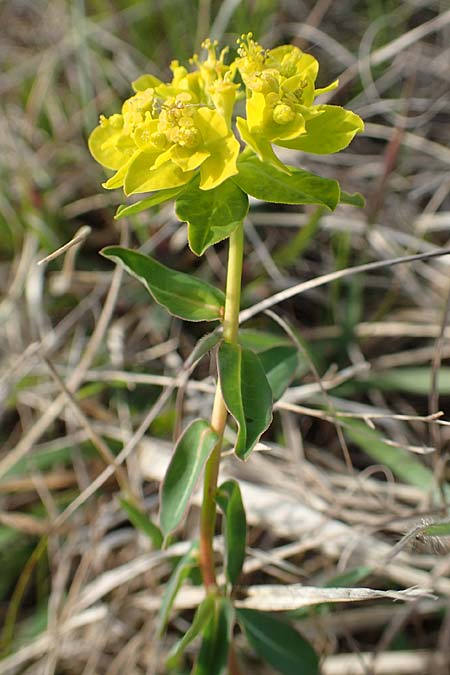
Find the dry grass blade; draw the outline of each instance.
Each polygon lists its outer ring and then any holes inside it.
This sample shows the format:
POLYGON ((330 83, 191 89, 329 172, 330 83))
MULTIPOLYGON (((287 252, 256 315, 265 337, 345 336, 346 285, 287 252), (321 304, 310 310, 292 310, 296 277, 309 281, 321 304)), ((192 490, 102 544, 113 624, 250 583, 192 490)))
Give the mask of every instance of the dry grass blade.
POLYGON ((292 611, 304 607, 325 603, 358 602, 382 598, 386 598, 395 600, 412 601, 422 597, 435 597, 426 590, 417 588, 409 588, 402 591, 384 591, 365 588, 322 588, 306 586, 296 584, 291 586, 265 585, 248 587, 244 591, 246 595, 245 599, 237 602, 237 606, 250 608, 262 611, 292 611))
MULTIPOLYGON (((54 636, 45 632, 35 641, 19 650, 19 651, 0 662, 0 671, 1 675, 11 675, 15 673, 29 661, 39 657, 47 651, 54 640, 54 636)), ((98 605, 72 617, 59 628, 59 639, 67 639, 72 631, 75 631, 82 627, 97 623, 107 618, 108 611, 106 605, 98 605)))
MULTIPOLYGON (((67 389, 71 392, 75 391, 83 380, 85 371, 89 368, 102 341, 113 312, 120 288, 124 271, 118 266, 114 272, 111 284, 103 307, 103 311, 77 368, 67 382, 67 389)), ((32 426, 27 434, 23 436, 15 448, 8 453, 0 462, 0 478, 4 476, 19 460, 27 454, 33 445, 37 443, 48 428, 61 412, 66 400, 65 394, 60 394, 36 423, 32 426)), ((127 240, 125 236, 122 243, 125 244, 127 240)))
MULTIPOLYGON (((431 33, 445 29, 450 22, 450 9, 407 32, 372 53, 366 57, 367 63, 372 66, 376 66, 392 58, 401 52, 422 39, 431 33)), ((341 86, 345 86, 350 81, 357 75, 360 69, 364 64, 357 63, 346 70, 340 77, 341 86)))
POLYGON ((116 475, 119 486, 129 498, 133 498, 133 491, 130 485, 127 475, 120 465, 116 465, 114 456, 105 442, 96 432, 91 425, 89 420, 63 381, 60 377, 51 361, 44 356, 43 358, 59 388, 65 395, 70 406, 79 420, 83 428, 105 462, 113 470, 116 475))
MULTIPOLYGON (((144 516, 157 523, 158 489, 170 458, 172 432, 197 417, 209 418, 216 372, 212 353, 196 347, 205 327, 168 319, 133 282, 98 256, 99 249, 120 239, 113 211, 124 200, 120 192, 99 189, 104 178, 88 154, 86 139, 101 113, 114 114, 130 91, 130 81, 147 71, 165 79, 164 64, 177 57, 181 64, 208 33, 235 48, 235 35, 251 30, 265 48, 292 41, 320 61, 319 86, 340 78, 340 87, 319 100, 345 102, 364 119, 366 130, 342 153, 325 156, 278 149, 282 161, 339 181, 346 192, 363 194, 373 209, 355 209, 343 204, 314 220, 314 208, 252 202, 246 225, 242 344, 259 353, 286 350, 299 339, 306 351, 299 350, 296 378, 275 405, 274 422, 248 463, 237 462, 230 451, 235 433, 232 420, 227 428, 221 479, 239 479, 248 518, 248 547, 238 595, 243 605, 271 611, 298 608, 296 626, 319 652, 322 675, 447 675, 449 671, 450 573, 448 546, 450 348, 448 318, 450 248, 449 47, 450 9, 443 1, 391 3, 276 2, 200 1, 93 3, 38 0, 0 2, 1 39, 0 196, 0 613, 5 649, 0 671, 3 675, 153 675, 165 672, 163 660, 205 595, 188 579, 175 601, 166 639, 153 640, 164 587, 186 544, 155 551, 147 537, 130 522, 118 499, 132 485, 144 516), (345 435, 354 472, 348 472, 333 425, 345 435), (283 301, 283 317, 276 325, 262 313, 283 301), (393 470, 413 465, 418 474, 393 470)), ((226 250, 220 243, 200 259, 188 253, 186 232, 169 203, 125 220, 121 243, 156 256, 169 266, 223 287, 226 250)), ((190 511, 175 538, 195 538, 200 494, 194 494, 190 511)), ((242 652, 244 673, 265 668, 242 652)), ((218 535, 213 544, 218 565, 224 557, 223 540, 218 535)), ((188 672, 194 652, 188 652, 183 668, 188 672)))
POLYGON ((366 675, 370 673, 374 675, 422 675, 433 672, 437 662, 441 661, 434 652, 427 650, 412 650, 406 651, 386 652, 374 658, 372 653, 344 654, 326 658, 322 667, 322 675, 366 675))
POLYGON ((67 251, 75 246, 80 244, 88 237, 92 230, 89 226, 82 226, 78 231, 72 239, 64 245, 60 247, 55 251, 50 254, 37 262, 38 265, 41 265, 51 261, 62 255, 67 251))
POLYGON ((279 292, 265 299, 240 313, 239 320, 241 324, 247 321, 254 316, 279 303, 293 297, 346 277, 379 269, 386 268, 401 264, 439 257, 442 257, 450 254, 450 248, 444 248, 428 253, 399 257, 384 261, 378 261, 361 265, 327 274, 296 285, 290 288, 279 292))

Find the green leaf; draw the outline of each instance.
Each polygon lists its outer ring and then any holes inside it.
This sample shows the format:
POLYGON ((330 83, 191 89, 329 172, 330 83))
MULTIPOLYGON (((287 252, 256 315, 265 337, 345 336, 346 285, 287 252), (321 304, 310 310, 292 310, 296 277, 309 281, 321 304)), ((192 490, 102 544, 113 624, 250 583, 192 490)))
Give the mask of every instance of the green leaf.
POLYGON ((199 339, 194 348, 190 354, 186 362, 185 367, 190 368, 209 352, 222 340, 222 335, 218 332, 214 331, 203 336, 199 339))
POLYGON ((223 314, 225 299, 223 292, 206 282, 200 280, 189 274, 181 273, 166 267, 150 257, 129 249, 118 246, 110 246, 101 251, 102 255, 122 265, 126 271, 140 281, 156 301, 163 306, 173 315, 189 321, 210 321, 220 319, 223 314))
POLYGON ((114 217, 117 220, 127 216, 129 216, 137 214, 152 207, 170 200, 182 192, 185 186, 157 191, 149 197, 129 205, 120 205, 114 217))
POLYGON ((227 408, 238 424, 238 431, 235 449, 237 456, 242 459, 246 459, 264 431, 269 427, 272 419, 272 392, 261 363, 256 354, 237 345, 222 343, 218 353, 218 365, 221 389, 227 408))
POLYGON ((166 585, 163 596, 158 616, 157 623, 156 636, 161 637, 165 630, 169 619, 170 612, 176 597, 183 582, 189 574, 192 569, 198 565, 198 546, 195 541, 186 554, 181 558, 166 585))
POLYGON ((282 245, 275 253, 273 257, 276 264, 286 267, 294 263, 301 258, 305 250, 315 241, 315 237, 319 229, 321 220, 326 208, 322 206, 317 206, 313 213, 309 217, 308 221, 304 227, 300 228, 294 236, 289 238, 287 242, 282 245))
POLYGON ((343 428, 344 434, 353 442, 363 449, 366 453, 378 463, 384 464, 393 472, 395 476, 407 483, 418 487, 427 492, 435 488, 435 483, 432 471, 423 465, 413 454, 402 448, 392 446, 386 442, 380 432, 369 427, 359 420, 347 419, 343 428))
POLYGON ((434 523, 427 526, 422 530, 423 535, 432 536, 450 537, 450 522, 442 522, 440 523, 434 523))
POLYGON ((246 156, 238 162, 239 173, 231 179, 245 192, 258 199, 269 202, 291 204, 320 204, 333 211, 339 202, 340 194, 340 189, 337 181, 320 177, 306 171, 290 167, 291 175, 288 175, 261 161, 255 156, 246 156))
POLYGON ((242 626, 249 642, 253 649, 276 670, 284 675, 316 675, 318 671, 318 657, 308 641, 304 638, 288 623, 270 614, 249 609, 240 608, 236 610, 238 620, 242 626))
POLYGON ((170 652, 166 661, 167 670, 173 668, 178 664, 183 653, 187 646, 200 634, 201 634, 207 623, 211 620, 214 611, 215 603, 215 597, 209 594, 201 603, 198 607, 195 614, 191 625, 179 642, 174 645, 170 652))
POLYGON ((248 197, 233 181, 227 180, 212 190, 200 190, 197 179, 188 186, 176 200, 176 212, 178 217, 188 223, 188 239, 191 250, 197 255, 202 255, 208 247, 228 237, 245 217, 248 211, 248 197))
POLYGON ((242 347, 249 349, 258 353, 276 346, 292 346, 292 341, 283 334, 266 332, 261 330, 241 328, 239 332, 239 342, 242 347))
POLYGON ((216 492, 215 498, 224 515, 224 523, 223 528, 225 544, 225 552, 226 558, 225 562, 226 574, 233 587, 236 584, 242 569, 245 557, 247 531, 246 516, 239 485, 235 480, 228 480, 221 485, 216 492))
MULTIPOLYGON (((430 392, 432 381, 432 373, 431 368, 427 367, 408 368, 394 368, 382 373, 373 373, 367 378, 369 382, 375 386, 387 391, 400 391, 427 396, 430 392)), ((438 390, 441 395, 450 395, 450 367, 440 367, 437 379, 438 390)))
POLYGON ((163 542, 163 536, 158 526, 152 522, 148 515, 143 512, 128 500, 121 498, 119 501, 128 518, 135 528, 140 530, 150 539, 155 549, 160 549, 163 542))
POLYGON ((191 423, 184 432, 178 441, 161 487, 161 501, 160 520, 161 528, 165 536, 174 530, 181 521, 192 493, 205 463, 219 439, 218 435, 212 430, 207 421, 199 419, 191 423))
POLYGON ((207 626, 205 630, 202 643, 197 661, 191 675, 225 675, 228 655, 229 646, 233 617, 233 608, 227 598, 217 598, 214 617, 207 626))
POLYGON ((345 204, 351 205, 360 208, 364 208, 366 203, 365 198, 359 193, 355 193, 351 194, 341 190, 340 197, 340 203, 345 204))
POLYGON ((15 636, 11 648, 12 653, 19 651, 19 649, 31 643, 48 629, 48 620, 49 610, 47 598, 41 602, 43 603, 38 605, 26 619, 22 619, 20 623, 15 626, 15 636))
POLYGON ((276 400, 280 398, 295 376, 299 364, 297 348, 292 346, 287 347, 275 347, 260 353, 258 355, 273 393, 273 399, 276 400))

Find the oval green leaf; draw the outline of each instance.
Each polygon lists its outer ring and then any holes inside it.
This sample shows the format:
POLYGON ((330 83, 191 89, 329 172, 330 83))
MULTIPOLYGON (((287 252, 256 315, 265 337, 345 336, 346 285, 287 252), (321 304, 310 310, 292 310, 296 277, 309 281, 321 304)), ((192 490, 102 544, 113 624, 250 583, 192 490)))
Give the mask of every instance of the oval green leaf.
POLYGON ((213 616, 215 605, 215 597, 211 595, 205 598, 198 607, 195 614, 191 625, 181 639, 174 645, 169 654, 166 662, 166 666, 169 670, 177 666, 183 653, 186 648, 197 636, 201 634, 207 625, 211 620, 213 616))
POLYGON ((163 538, 162 533, 157 525, 152 522, 148 515, 135 506, 132 502, 121 497, 120 503, 128 518, 134 527, 142 531, 150 540, 155 548, 158 549, 162 548, 163 538))
POLYGON ((157 191, 149 197, 129 205, 120 205, 114 217, 117 220, 127 216, 135 215, 154 206, 161 204, 170 200, 182 192, 185 186, 173 188, 157 191))
POLYGON ((229 648, 230 636, 232 628, 233 616, 233 609, 228 599, 217 597, 216 602, 215 613, 212 621, 206 626, 197 662, 192 672, 192 675, 225 675, 229 648))
POLYGON ((228 580, 229 580, 233 587, 237 582, 242 569, 245 557, 247 530, 246 516, 239 485, 235 480, 228 480, 221 485, 216 492, 216 501, 223 512, 224 516, 224 520, 223 531, 225 543, 225 567, 228 580))
POLYGON ((295 376, 299 363, 297 348, 292 346, 279 346, 262 352, 258 355, 261 362, 272 391, 274 400, 276 400, 280 398, 295 376))
POLYGON ((272 420, 272 391, 259 358, 255 353, 240 346, 226 343, 221 344, 218 354, 218 366, 221 390, 228 410, 237 422, 238 428, 235 450, 237 456, 242 459, 247 459, 252 450, 264 431, 268 428, 272 420))
POLYGON ((202 255, 208 247, 227 238, 244 219, 248 211, 248 197, 236 184, 229 180, 210 190, 201 190, 198 185, 199 181, 195 180, 188 186, 176 200, 176 213, 179 218, 188 223, 188 239, 191 250, 197 255, 202 255))
POLYGON ((334 210, 339 202, 340 196, 340 189, 337 181, 320 177, 306 171, 289 167, 291 174, 287 175, 266 163, 261 162, 255 155, 245 155, 238 163, 239 173, 231 179, 246 193, 258 199, 269 202, 291 204, 317 204, 322 205, 330 210, 334 210))
POLYGON ((163 265, 152 258, 133 250, 118 246, 110 246, 100 251, 103 256, 122 265, 126 271, 142 283, 155 300, 169 311, 173 315, 189 321, 210 321, 222 318, 225 299, 223 292, 209 284, 190 275, 173 270, 163 265))
POLYGON ((239 335, 239 342, 242 347, 252 350, 259 354, 263 351, 276 346, 292 346, 291 340, 284 334, 277 334, 254 329, 240 328, 239 335))
POLYGON ((161 498, 160 521, 161 528, 165 536, 174 530, 179 524, 183 516, 202 469, 211 452, 219 440, 218 435, 212 430, 207 421, 199 419, 192 422, 184 432, 178 441, 161 487, 161 498))
POLYGON ((309 642, 304 638, 288 623, 267 613, 249 609, 240 608, 236 610, 238 620, 242 627, 250 644, 260 657, 266 661, 277 671, 285 675, 318 675, 318 657, 309 642))

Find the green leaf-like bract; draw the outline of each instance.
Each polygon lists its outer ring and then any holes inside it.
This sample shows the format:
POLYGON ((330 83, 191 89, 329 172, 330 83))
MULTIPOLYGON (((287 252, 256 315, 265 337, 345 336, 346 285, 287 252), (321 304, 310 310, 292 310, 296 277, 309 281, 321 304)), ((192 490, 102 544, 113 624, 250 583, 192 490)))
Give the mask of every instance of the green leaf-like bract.
POLYGON ((101 251, 102 255, 122 265, 125 270, 141 282, 157 302, 162 305, 173 315, 189 321, 210 321, 220 319, 223 313, 225 298, 223 292, 209 284, 190 275, 173 270, 163 265, 152 258, 133 250, 118 246, 110 246, 101 251))
POLYGON ((214 615, 205 630, 198 658, 191 675, 225 675, 229 646, 231 630, 232 630, 233 610, 229 600, 226 598, 217 597, 214 615))
POLYGON ((227 576, 231 584, 235 585, 240 575, 245 557, 247 527, 246 520, 246 516, 239 485, 235 480, 228 480, 219 487, 216 493, 216 501, 223 512, 224 516, 224 534, 226 557, 225 567, 227 576))
POLYGON ((179 524, 184 514, 190 497, 205 463, 219 439, 218 435, 214 432, 207 421, 199 419, 192 422, 184 432, 178 441, 161 487, 161 500, 160 523, 162 531, 166 535, 173 531, 179 524))
POLYGON ((318 674, 318 658, 308 641, 299 634, 290 624, 267 613, 245 608, 240 608, 236 610, 238 620, 241 624, 249 642, 256 652, 274 668, 284 675, 314 675, 318 674))
POLYGON ((117 220, 127 216, 135 215, 154 206, 161 204, 170 200, 182 192, 186 187, 184 186, 157 191, 149 197, 129 205, 120 205, 114 217, 117 220))
POLYGON ((120 503, 123 509, 127 515, 130 521, 135 527, 143 532, 150 540, 156 549, 160 549, 163 542, 163 536, 158 526, 152 522, 148 515, 135 506, 131 501, 121 498, 120 503))
POLYGON ((202 255, 208 247, 223 240, 228 237, 245 217, 248 211, 248 197, 233 181, 228 180, 213 189, 207 191, 199 189, 199 180, 197 179, 188 186, 176 200, 176 212, 178 217, 188 223, 188 239, 191 250, 197 255, 202 255))
POLYGON ((221 390, 227 408, 238 424, 238 431, 235 449, 236 455, 242 459, 246 459, 264 431, 269 427, 272 419, 272 392, 263 368, 258 357, 255 353, 240 346, 226 343, 221 344, 218 354, 218 364, 221 390))
POLYGON ((231 178, 244 192, 258 199, 269 202, 291 204, 317 204, 322 205, 330 210, 334 210, 339 202, 340 196, 340 189, 337 181, 317 176, 309 172, 289 167, 291 174, 287 175, 266 163, 261 162, 255 155, 245 155, 238 162, 239 173, 231 178))
POLYGON ((166 665, 169 670, 173 668, 178 664, 179 660, 187 646, 200 634, 202 633, 205 627, 211 621, 215 606, 215 597, 211 595, 205 598, 198 607, 195 614, 191 625, 178 643, 176 643, 170 652, 166 662, 166 665))
POLYGON ((335 153, 347 147, 356 134, 364 129, 364 125, 360 117, 354 113, 339 106, 327 105, 321 105, 316 108, 321 111, 320 115, 315 116, 308 120, 306 125, 307 133, 290 140, 277 140, 277 145, 316 154, 326 154, 335 153))

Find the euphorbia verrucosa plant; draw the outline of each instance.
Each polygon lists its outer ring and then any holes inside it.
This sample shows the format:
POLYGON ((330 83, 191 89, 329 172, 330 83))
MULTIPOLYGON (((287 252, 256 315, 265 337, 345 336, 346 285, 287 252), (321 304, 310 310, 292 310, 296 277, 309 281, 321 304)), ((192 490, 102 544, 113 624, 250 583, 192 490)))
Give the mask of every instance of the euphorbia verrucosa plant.
POLYGON ((206 595, 195 614, 191 628, 171 652, 167 665, 169 669, 177 664, 186 646, 199 634, 204 638, 192 672, 210 675, 240 672, 232 641, 234 620, 238 620, 251 645, 281 673, 315 673, 318 663, 312 648, 292 627, 265 613, 233 608, 233 593, 245 558, 246 520, 239 485, 234 479, 217 486, 226 422, 231 416, 236 428, 234 454, 245 461, 272 421, 273 397, 282 395, 283 383, 273 381, 272 372, 296 350, 274 349, 258 354, 240 345, 238 326, 244 241, 244 224, 250 196, 270 202, 292 204, 316 204, 332 211, 340 202, 357 203, 361 198, 342 193, 337 182, 285 164, 276 154, 277 147, 322 155, 341 151, 364 126, 359 116, 339 106, 316 104, 316 96, 337 87, 337 81, 324 88, 315 88, 319 66, 316 58, 289 44, 266 50, 249 34, 239 39, 236 58, 227 64, 227 48, 217 54, 217 44, 208 40, 203 45, 206 57, 193 56, 190 70, 173 60, 171 81, 165 82, 148 73, 133 82, 134 94, 123 103, 121 112, 101 119, 89 138, 89 148, 96 161, 115 172, 104 184, 107 189, 122 188, 127 196, 148 193, 142 200, 119 208, 116 218, 134 214, 172 199, 179 219, 187 222, 189 247, 198 257, 218 241, 230 240, 225 292, 191 275, 177 272, 136 251, 117 246, 104 248, 103 255, 121 265, 147 288, 154 300, 183 321, 217 321, 222 326, 198 347, 198 359, 214 346, 217 354, 217 385, 210 420, 195 419, 177 441, 161 490, 159 531, 153 524, 154 543, 161 544, 180 526, 193 490, 203 471, 204 481, 199 540, 177 566, 163 598, 159 630, 164 631, 173 600, 182 580, 195 565, 200 568, 206 595), (221 509, 225 550, 223 582, 218 583, 213 548, 217 508, 221 509), (236 107, 244 114, 235 118, 236 107))

